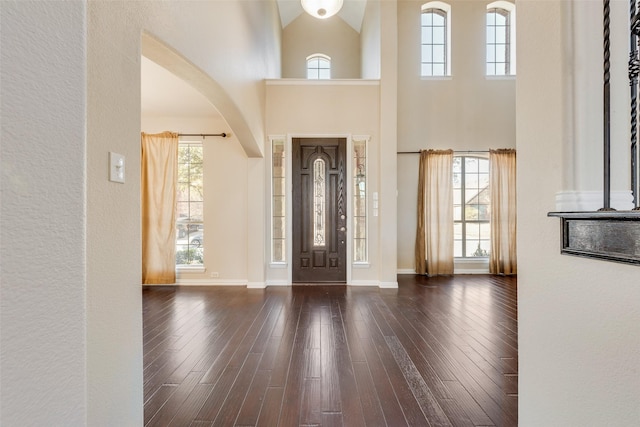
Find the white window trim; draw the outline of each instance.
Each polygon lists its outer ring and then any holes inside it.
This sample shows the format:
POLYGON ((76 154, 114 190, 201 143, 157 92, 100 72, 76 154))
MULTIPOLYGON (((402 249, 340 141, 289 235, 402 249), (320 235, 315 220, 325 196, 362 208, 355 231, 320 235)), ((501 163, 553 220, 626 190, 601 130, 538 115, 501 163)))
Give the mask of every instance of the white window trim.
POLYGON ((332 62, 331 57, 325 54, 319 53, 315 53, 306 57, 306 64, 307 80, 321 80, 319 81, 325 80, 329 80, 331 79, 332 69, 332 62), (329 64, 329 78, 327 79, 322 78, 314 79, 310 79, 308 78, 309 66, 309 61, 316 58, 321 58, 327 60, 329 64))
MULTIPOLYGON (((452 20, 451 15, 451 6, 445 2, 437 1, 432 1, 421 5, 421 13, 428 9, 438 9, 444 12, 446 16, 446 25, 447 29, 446 40, 446 68, 444 76, 424 76, 420 71, 421 78, 426 80, 449 79, 452 75, 452 67, 451 48, 452 44, 451 33, 451 24, 452 20)), ((419 37, 423 37, 421 33, 419 37)))
POLYGON ((502 0, 498 0, 487 5, 486 10, 495 9, 502 9, 509 12, 509 46, 510 52, 509 63, 510 73, 506 75, 486 75, 486 48, 487 44, 486 35, 486 12, 485 15, 485 74, 488 79, 494 79, 498 80, 509 79, 513 79, 516 75, 516 5, 510 2, 502 0))

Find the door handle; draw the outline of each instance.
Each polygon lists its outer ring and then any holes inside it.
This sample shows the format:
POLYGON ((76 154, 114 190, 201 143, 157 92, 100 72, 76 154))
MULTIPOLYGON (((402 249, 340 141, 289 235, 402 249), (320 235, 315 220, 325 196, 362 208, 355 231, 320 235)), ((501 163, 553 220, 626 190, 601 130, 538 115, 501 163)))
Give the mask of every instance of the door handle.
POLYGON ((346 227, 342 226, 344 227, 341 227, 337 230, 342 232, 346 231, 346 227))

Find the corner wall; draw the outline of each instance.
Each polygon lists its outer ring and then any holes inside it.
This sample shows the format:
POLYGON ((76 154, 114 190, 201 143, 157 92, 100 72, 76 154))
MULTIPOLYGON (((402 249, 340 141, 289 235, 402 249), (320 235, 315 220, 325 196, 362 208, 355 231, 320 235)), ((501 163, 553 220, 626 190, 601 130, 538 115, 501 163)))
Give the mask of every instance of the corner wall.
MULTIPOLYGON (((567 31, 572 29, 570 6, 587 9, 590 2, 540 1, 518 1, 517 147, 518 151, 518 238, 519 386, 519 426, 562 426, 639 425, 638 393, 640 389, 640 371, 637 363, 640 358, 639 267, 560 255, 560 234, 558 218, 547 218, 546 213, 555 209, 555 193, 563 189, 563 170, 570 168, 574 160, 567 154, 567 146, 575 144, 571 137, 571 99, 568 92, 573 74, 581 71, 570 67, 569 55, 572 47, 567 31)), ((575 124, 587 133, 597 127, 598 118, 586 121, 580 120, 575 124)), ((603 88, 595 84, 590 90, 593 96, 603 88)), ((615 161, 611 168, 627 166, 615 161)), ((622 9, 626 7, 623 2, 612 2, 622 9)), ((612 96, 625 96, 621 91, 612 96)), ((628 113, 619 110, 615 115, 628 113)), ((592 11, 600 17, 601 11, 592 11)))

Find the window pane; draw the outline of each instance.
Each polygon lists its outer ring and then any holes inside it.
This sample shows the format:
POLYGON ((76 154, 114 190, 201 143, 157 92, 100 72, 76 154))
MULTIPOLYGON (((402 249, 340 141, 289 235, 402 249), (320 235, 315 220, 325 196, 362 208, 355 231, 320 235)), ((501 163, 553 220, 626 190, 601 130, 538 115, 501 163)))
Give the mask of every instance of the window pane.
POLYGON ((421 75, 424 76, 432 76, 433 74, 432 69, 432 65, 430 64, 422 64, 421 67, 421 75))
POLYGON ((490 224, 488 223, 481 223, 480 226, 480 238, 488 240, 490 237, 490 224))
POLYGON ((481 204, 479 205, 478 206, 478 220, 487 221, 491 220, 490 219, 490 206, 487 204, 481 204))
POLYGON ((307 74, 307 78, 310 79, 319 79, 319 70, 317 69, 309 69, 307 74))
POLYGON ((495 44, 495 27, 487 27, 486 32, 487 30, 487 33, 486 40, 488 44, 495 44))
POLYGON ((496 70, 495 75, 498 76, 502 75, 506 75, 506 64, 504 63, 499 63, 495 64, 495 66, 496 70))
POLYGON ((284 217, 285 215, 285 196, 274 196, 273 199, 273 216, 276 217, 284 217))
POLYGON ((444 45, 445 41, 445 28, 443 27, 434 27, 433 30, 433 44, 437 44, 444 45))
POLYGON ((422 48, 422 62, 433 62, 433 46, 431 45, 423 45, 422 48))
POLYGON ((432 44, 433 42, 433 38, 431 28, 424 28, 423 26, 422 31, 422 44, 432 44))
POLYGON ((462 227, 462 223, 454 223, 454 240, 462 240, 463 238, 462 227))
POLYGON ((318 78, 321 79, 330 79, 330 70, 326 69, 320 69, 318 73, 318 78))
POLYGON ((492 44, 491 44, 486 47, 486 59, 488 63, 492 63, 495 62, 495 46, 492 44))
POLYGON ((488 63, 487 66, 487 75, 492 76, 492 75, 496 75, 496 68, 495 63, 488 63))
POLYGON ((454 241, 454 257, 461 257, 463 256, 462 245, 462 241, 456 241, 458 240, 454 241))
MULTIPOLYGON (((478 187, 478 174, 474 173, 469 173, 465 174, 465 188, 470 189, 477 189, 478 187)), ((471 193, 467 192, 467 199, 468 201, 470 197, 476 196, 477 192, 471 193)))
POLYGON ((465 160, 465 172, 467 173, 474 172, 478 172, 478 159, 473 157, 466 157, 465 160))
POLYGON ((505 44, 507 39, 506 36, 506 27, 496 27, 496 43, 501 44, 505 44))
POLYGON ((325 200, 326 185, 325 176, 325 161, 321 159, 316 159, 313 164, 313 170, 314 178, 313 185, 314 209, 313 216, 314 246, 325 246, 325 227, 326 223, 325 200))
POLYGON ((495 25, 495 12, 488 12, 487 15, 487 25, 495 25))
POLYGON ((285 241, 283 240, 277 239, 273 241, 273 251, 272 258, 273 256, 273 261, 277 262, 281 262, 285 261, 285 241))
POLYGON ((506 16, 501 13, 495 13, 495 21, 496 25, 500 26, 504 26, 508 23, 507 22, 506 16))
POLYGON ((445 24, 445 18, 443 15, 436 13, 432 13, 433 19, 433 26, 436 27, 443 27, 445 24))
POLYGON ((458 221, 461 220, 462 220, 462 207, 460 206, 454 206, 454 220, 458 221))
POLYGON ((274 217, 273 220, 273 236, 271 236, 275 239, 284 239, 285 237, 285 233, 286 227, 285 218, 283 217, 274 217))
POLYGON ((201 144, 195 143, 180 143, 178 149, 178 179, 176 191, 177 203, 176 209, 177 213, 176 228, 176 256, 175 261, 177 265, 202 264, 204 239, 203 224, 203 148, 201 144))
POLYGON ((444 64, 445 60, 445 53, 444 46, 442 45, 434 45, 433 48, 433 62, 435 63, 439 63, 444 64))
POLYGON ((507 62, 506 61, 506 46, 504 45, 497 45, 495 46, 496 52, 495 54, 496 58, 496 62, 501 63, 507 62))
POLYGON ((486 159, 479 159, 479 172, 486 173, 490 172, 489 171, 489 161, 486 159))
POLYGON ((432 20, 433 13, 429 12, 425 12, 427 13, 422 13, 422 18, 421 22, 423 26, 431 26, 433 21, 432 20))
POLYGON ((478 240, 471 240, 467 239, 466 246, 466 257, 477 257, 488 256, 483 251, 480 245, 480 241, 478 240))
POLYGON ((354 235, 356 239, 362 239, 366 238, 366 218, 364 217, 354 217, 354 235))
MULTIPOLYGON (((478 176, 479 188, 482 188, 480 189, 487 187, 489 184, 489 174, 487 173, 479 173, 478 176)), ((482 162, 481 165, 482 167, 482 162)))
POLYGON ((434 64, 433 67, 433 71, 432 75, 435 76, 444 76, 445 74, 445 68, 444 64, 434 64))
POLYGON ((354 261, 357 262, 366 262, 367 258, 366 247, 366 240, 364 239, 354 239, 354 261))
POLYGON ((461 205, 462 203, 462 193, 461 189, 454 189, 453 192, 453 204, 456 205, 461 205))

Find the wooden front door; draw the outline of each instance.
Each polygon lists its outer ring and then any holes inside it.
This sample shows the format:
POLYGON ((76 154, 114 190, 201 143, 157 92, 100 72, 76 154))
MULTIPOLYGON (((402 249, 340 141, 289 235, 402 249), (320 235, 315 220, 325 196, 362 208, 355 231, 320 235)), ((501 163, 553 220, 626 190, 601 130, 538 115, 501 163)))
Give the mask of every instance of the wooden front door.
POLYGON ((347 224, 346 199, 346 138, 293 138, 292 144, 293 188, 293 266, 292 279, 293 283, 308 282, 346 282, 346 228, 347 224))

